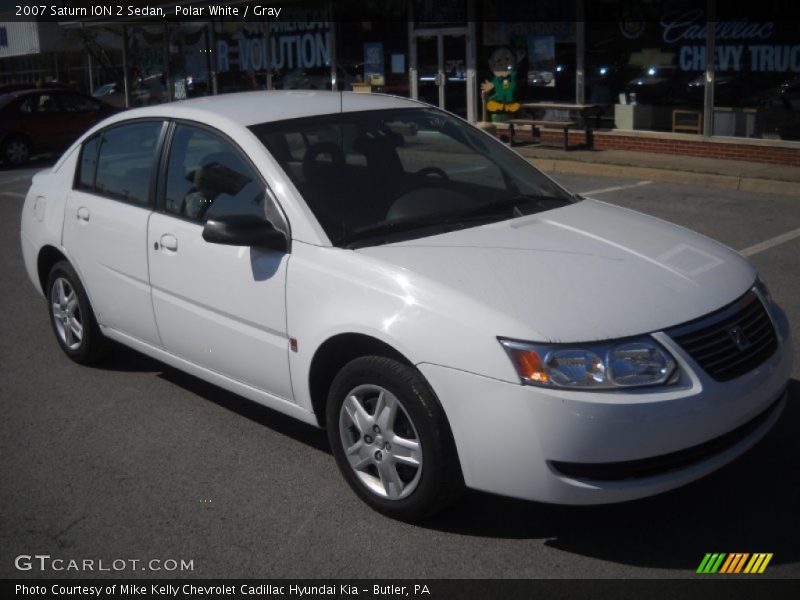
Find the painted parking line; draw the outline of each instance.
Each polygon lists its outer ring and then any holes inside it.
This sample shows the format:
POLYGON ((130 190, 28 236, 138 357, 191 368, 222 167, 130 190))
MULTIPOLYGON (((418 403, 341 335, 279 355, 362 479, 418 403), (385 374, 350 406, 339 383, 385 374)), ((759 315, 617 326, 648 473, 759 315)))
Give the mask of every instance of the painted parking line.
POLYGON ((776 246, 800 237, 800 228, 798 228, 751 246, 739 251, 744 256, 752 256, 776 246))
POLYGON ((44 169, 32 169, 28 170, 11 172, 14 174, 9 174, 7 175, 0 172, 0 183, 5 184, 11 184, 22 181, 30 181, 34 175, 43 170, 44 169))
POLYGON ((611 192, 618 191, 640 187, 648 185, 654 183, 651 181, 641 181, 631 184, 604 188, 582 192, 580 192, 580 195, 585 196, 589 196, 611 192))

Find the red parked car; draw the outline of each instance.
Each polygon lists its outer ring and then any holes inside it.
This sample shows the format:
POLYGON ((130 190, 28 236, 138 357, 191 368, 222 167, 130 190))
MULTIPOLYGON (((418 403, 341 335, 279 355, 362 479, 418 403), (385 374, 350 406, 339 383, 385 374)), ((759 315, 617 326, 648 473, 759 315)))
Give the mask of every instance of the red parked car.
POLYGON ((20 165, 26 162, 33 153, 43 153, 63 150, 91 126, 118 110, 110 105, 88 96, 71 90, 55 88, 51 89, 34 89, 15 91, 0 95, 0 158, 8 165, 20 165))

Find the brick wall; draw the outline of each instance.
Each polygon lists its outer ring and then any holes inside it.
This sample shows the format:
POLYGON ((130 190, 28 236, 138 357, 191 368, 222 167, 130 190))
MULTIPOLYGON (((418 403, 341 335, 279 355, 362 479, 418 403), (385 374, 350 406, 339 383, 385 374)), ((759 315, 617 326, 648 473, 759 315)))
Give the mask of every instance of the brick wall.
MULTIPOLYGON (((596 148, 686 155, 800 166, 800 148, 789 148, 707 141, 698 141, 650 138, 638 136, 606 135, 597 131, 594 135, 594 144, 596 148)), ((563 131, 547 130, 540 133, 542 140, 549 144, 563 145, 563 131)), ((569 130, 569 145, 581 145, 585 143, 585 133, 581 130, 569 130)), ((519 132, 523 138, 528 132, 519 132)))

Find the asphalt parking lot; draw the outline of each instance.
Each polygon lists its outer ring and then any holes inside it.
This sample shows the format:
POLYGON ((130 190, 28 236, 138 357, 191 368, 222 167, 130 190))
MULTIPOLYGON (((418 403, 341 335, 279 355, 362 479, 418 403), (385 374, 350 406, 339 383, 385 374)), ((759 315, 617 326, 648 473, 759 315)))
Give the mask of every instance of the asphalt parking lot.
MULTIPOLYGON (((5 308, 0 348, 1 395, 0 577, 83 576, 92 573, 20 572, 13 567, 16 555, 40 553, 67 559, 192 559, 194 571, 163 573, 121 571, 115 576, 432 578, 437 577, 533 578, 538 577, 691 577, 706 552, 769 552, 775 554, 763 577, 800 578, 800 467, 800 359, 796 359, 788 407, 775 429, 751 452, 710 477, 682 489, 645 500, 613 506, 576 508, 542 505, 471 492, 451 511, 419 526, 398 523, 377 514, 357 500, 338 473, 323 433, 120 347, 111 360, 95 368, 77 367, 60 352, 50 330, 45 305, 24 275, 17 230, 23 198, 34 169, 0 171, 0 300, 5 308)), ((749 255, 792 320, 794 356, 800 356, 800 198, 740 192, 688 185, 559 174, 558 179, 575 191, 654 215, 701 232, 749 255)))

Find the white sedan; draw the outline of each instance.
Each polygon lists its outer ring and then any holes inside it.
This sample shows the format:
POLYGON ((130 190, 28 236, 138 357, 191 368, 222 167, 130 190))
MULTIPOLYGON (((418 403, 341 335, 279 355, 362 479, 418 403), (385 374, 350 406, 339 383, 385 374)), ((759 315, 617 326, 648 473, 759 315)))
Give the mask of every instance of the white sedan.
POLYGON ((372 507, 398 519, 420 519, 453 502, 465 487, 532 500, 569 504, 614 503, 658 493, 691 482, 733 460, 761 439, 782 413, 791 366, 788 321, 746 260, 727 247, 674 225, 568 192, 507 147, 457 117, 412 100, 365 94, 297 91, 240 93, 143 108, 113 116, 88 131, 52 168, 36 175, 24 205, 20 235, 28 275, 45 297, 56 340, 66 354, 80 364, 101 359, 110 339, 328 432, 333 454, 348 484, 372 507))

